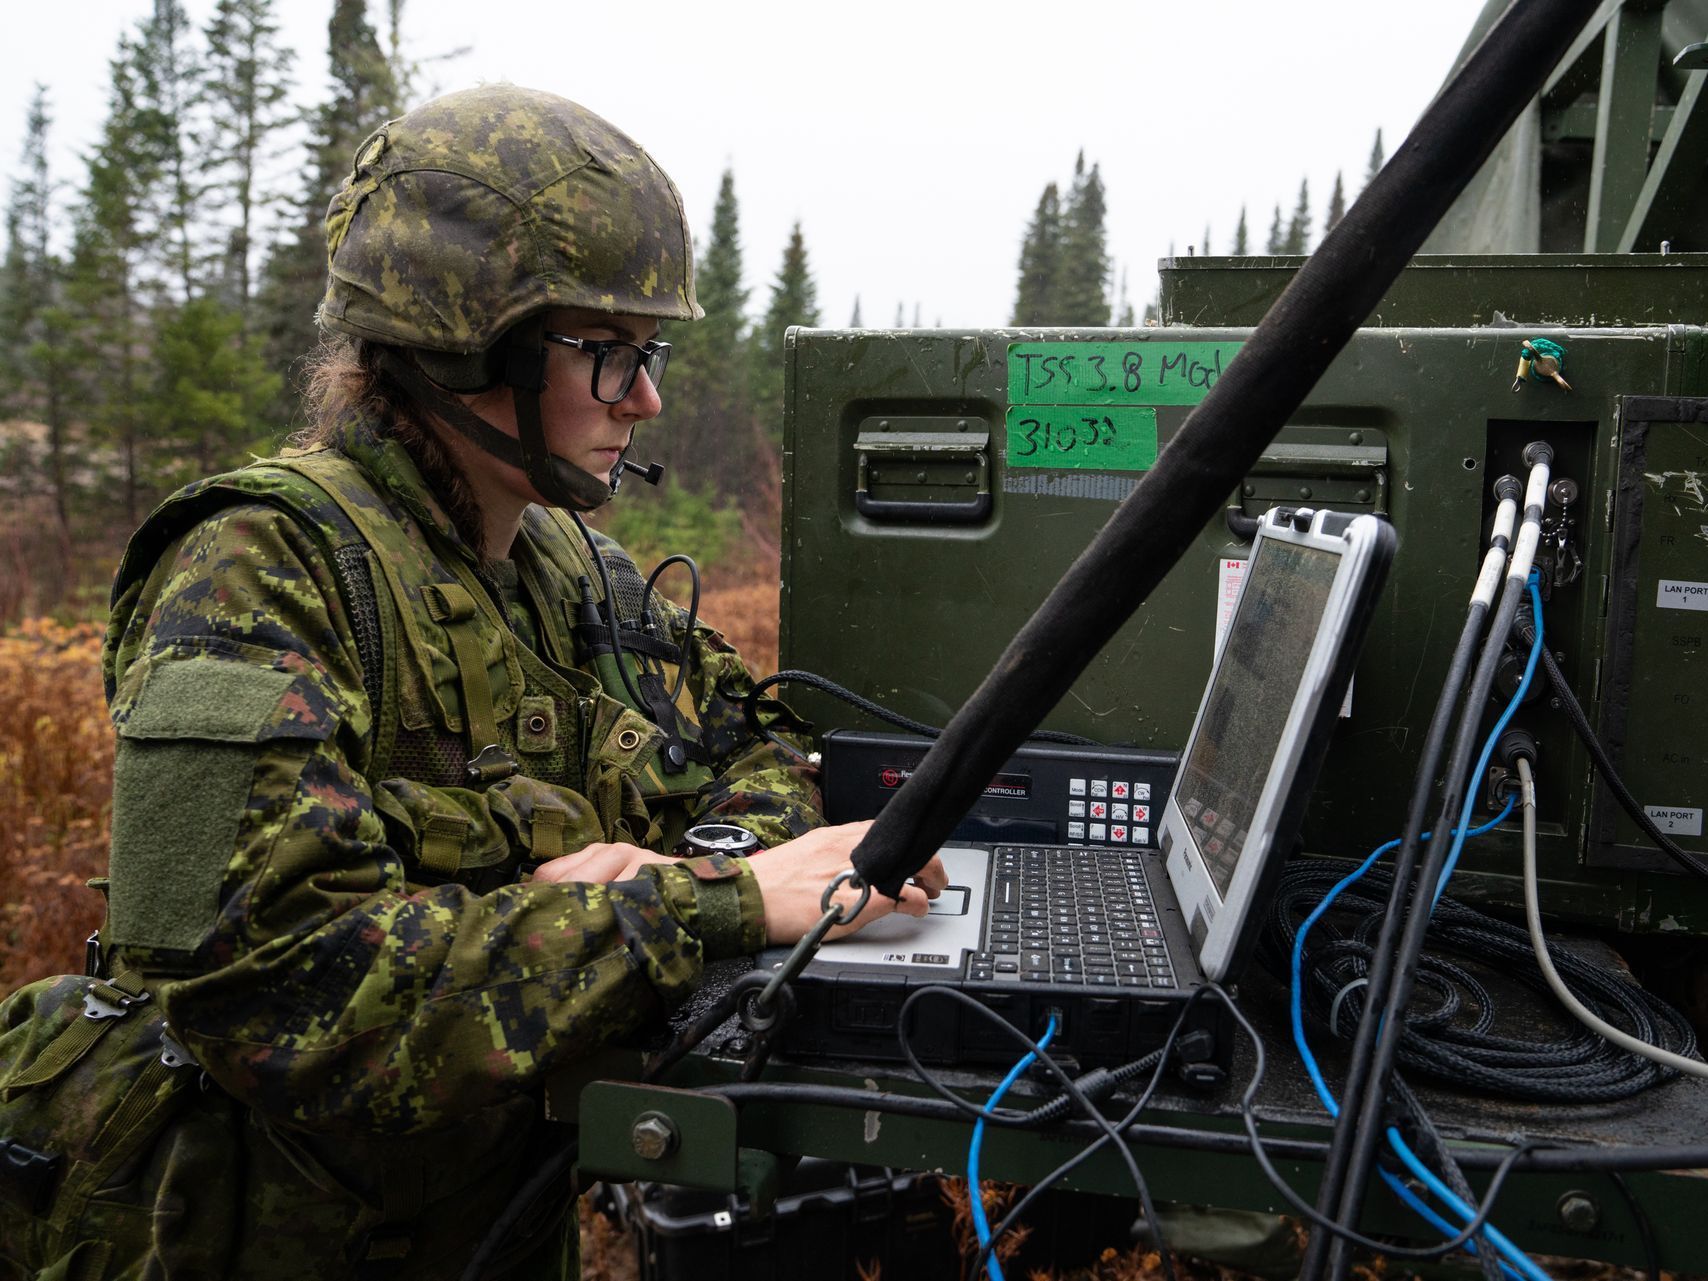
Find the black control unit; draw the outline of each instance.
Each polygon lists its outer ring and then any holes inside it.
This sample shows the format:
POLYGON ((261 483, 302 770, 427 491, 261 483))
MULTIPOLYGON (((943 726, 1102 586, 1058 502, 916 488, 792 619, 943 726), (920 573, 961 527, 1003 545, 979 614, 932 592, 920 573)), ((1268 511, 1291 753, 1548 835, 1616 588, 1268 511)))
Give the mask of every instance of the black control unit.
MULTIPOLYGON (((1156 849, 1156 828, 1178 765, 1178 752, 1033 742, 1019 749, 989 783, 978 801, 952 833, 952 839, 997 844, 1039 844, 1156 849)), ((913 773, 933 742, 920 736, 841 729, 827 732, 822 743, 826 816, 833 824, 875 817, 913 773)))

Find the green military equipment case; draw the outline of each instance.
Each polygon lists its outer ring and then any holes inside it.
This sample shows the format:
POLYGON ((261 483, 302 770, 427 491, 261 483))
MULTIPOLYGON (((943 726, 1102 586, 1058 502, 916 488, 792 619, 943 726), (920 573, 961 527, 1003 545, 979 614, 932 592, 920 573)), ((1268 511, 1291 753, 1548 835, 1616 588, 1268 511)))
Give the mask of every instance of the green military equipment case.
MULTIPOLYGON (((1523 446, 1544 439, 1557 451, 1543 550, 1548 644, 1638 799, 1685 849, 1705 853, 1708 570, 1708 401, 1708 330, 1660 319, 1701 314, 1681 303, 1708 290, 1708 255, 1677 255, 1645 276, 1663 296, 1633 316, 1594 314, 1601 272, 1631 275, 1631 258, 1580 256, 1499 274, 1411 267, 1380 310, 1380 326, 1359 331, 1228 504, 1045 722, 1111 744, 1178 749, 1189 731, 1244 541, 1238 521, 1278 504, 1387 514, 1399 535, 1399 554, 1303 829, 1308 852, 1359 858, 1403 829, 1405 799, 1486 542, 1497 476, 1523 473, 1523 446), (1561 384, 1534 375, 1513 390, 1523 341, 1545 337, 1566 349, 1561 384)), ((784 666, 818 671, 905 714, 942 725, 972 692, 1004 647, 1237 354, 1257 314, 1247 295, 1274 292, 1277 261, 1260 258, 1164 271, 1168 315, 1197 322, 1126 330, 792 330, 787 340, 781 660, 784 666)), ((1589 757, 1541 679, 1516 721, 1539 739, 1540 858, 1547 912, 1627 930, 1708 932, 1708 892, 1670 869, 1594 776, 1589 757)), ((1520 903, 1517 823, 1469 847, 1456 894, 1520 903)), ((821 728, 877 725, 804 688, 789 695, 821 728)), ((1517 654, 1500 685, 1510 695, 1523 665, 1517 654)))

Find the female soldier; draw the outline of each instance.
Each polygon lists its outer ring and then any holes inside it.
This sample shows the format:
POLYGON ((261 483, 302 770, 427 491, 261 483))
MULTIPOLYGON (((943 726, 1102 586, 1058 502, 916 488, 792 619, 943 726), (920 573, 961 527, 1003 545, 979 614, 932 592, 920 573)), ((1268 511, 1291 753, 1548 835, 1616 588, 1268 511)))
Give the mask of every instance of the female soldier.
MULTIPOLYGON (((706 962, 800 937, 864 827, 823 828, 808 771, 748 729, 739 707, 750 677, 719 636, 653 595, 618 547, 580 528, 579 515, 610 498, 637 424, 656 415, 669 346, 656 340, 659 321, 695 319, 689 236, 677 190, 640 147, 592 113, 549 94, 496 85, 444 97, 383 127, 365 143, 327 218, 330 277, 306 449, 197 485, 167 501, 132 542, 118 577, 104 667, 118 744, 106 964, 152 992, 177 1061, 193 1060, 235 1107, 219 1141, 179 1125, 163 1143, 182 1157, 150 1156, 151 1258, 197 1260, 221 1276, 453 1276, 545 1148, 540 1086, 545 1075, 687 994, 706 962), (693 825, 710 818, 747 828, 764 852, 673 859, 693 825), (637 603, 653 627, 616 627, 637 603)), ((556 1276, 562 1244, 534 1235, 519 1250, 556 1276)), ((925 890, 867 910, 925 912, 925 890)), ((769 703, 763 719, 786 726, 787 710, 769 703)))

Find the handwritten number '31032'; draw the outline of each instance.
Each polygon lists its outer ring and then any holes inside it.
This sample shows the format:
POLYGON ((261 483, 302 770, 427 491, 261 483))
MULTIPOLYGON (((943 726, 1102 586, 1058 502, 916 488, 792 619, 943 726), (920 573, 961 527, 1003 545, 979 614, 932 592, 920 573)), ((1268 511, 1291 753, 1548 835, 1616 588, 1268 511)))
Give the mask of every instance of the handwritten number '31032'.
POLYGON ((1014 452, 1021 457, 1035 456, 1040 450, 1067 453, 1100 446, 1113 447, 1118 445, 1115 425, 1109 416, 1082 418, 1076 421, 1058 425, 1048 421, 1031 418, 1021 419, 1017 424, 1022 430, 1021 447, 1014 452))

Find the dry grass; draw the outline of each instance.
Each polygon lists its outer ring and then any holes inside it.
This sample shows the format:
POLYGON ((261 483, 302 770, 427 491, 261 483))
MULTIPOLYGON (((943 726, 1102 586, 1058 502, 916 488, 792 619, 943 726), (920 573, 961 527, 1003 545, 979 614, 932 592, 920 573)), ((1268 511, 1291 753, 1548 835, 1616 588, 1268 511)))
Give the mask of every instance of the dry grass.
POLYGON ((0 511, 0 628, 10 628, 29 618, 52 617, 64 621, 104 618, 107 593, 124 544, 126 531, 118 527, 93 529, 79 523, 70 534, 61 527, 51 500, 41 494, 8 495, 0 488, 5 510, 0 511))
POLYGON ((710 625, 719 629, 741 654, 755 675, 762 677, 778 669, 780 552, 777 535, 778 514, 780 510, 779 477, 766 473, 753 499, 742 507, 743 536, 739 544, 706 571, 700 614, 710 625))
POLYGON ((777 669, 779 636, 778 611, 779 592, 774 575, 770 580, 708 590, 704 593, 701 604, 701 614, 708 624, 723 632, 730 643, 738 649, 751 670, 758 676, 770 674, 777 669))
MULTIPOLYGON (((961 1281, 972 1281, 980 1250, 969 1191, 969 1182, 966 1178, 945 1177, 940 1180, 940 1195, 951 1214, 950 1229, 961 1257, 961 1281)), ((1012 1208, 1027 1189, 1021 1186, 982 1180, 979 1185, 980 1198, 987 1222, 994 1227, 1012 1208)), ((1030 1226, 1019 1224, 996 1241, 994 1250, 998 1263, 1006 1268, 1024 1246, 1031 1233, 1030 1226)))
POLYGON ((638 1281, 640 1273, 635 1246, 629 1234, 593 1208, 591 1196, 582 1196, 579 1201, 581 1281, 638 1281))
POLYGON ((68 626, 37 619, 0 638, 0 994, 41 976, 83 970, 83 939, 101 923, 102 903, 85 882, 106 872, 113 738, 105 708, 99 668, 100 629, 89 623, 68 626))

